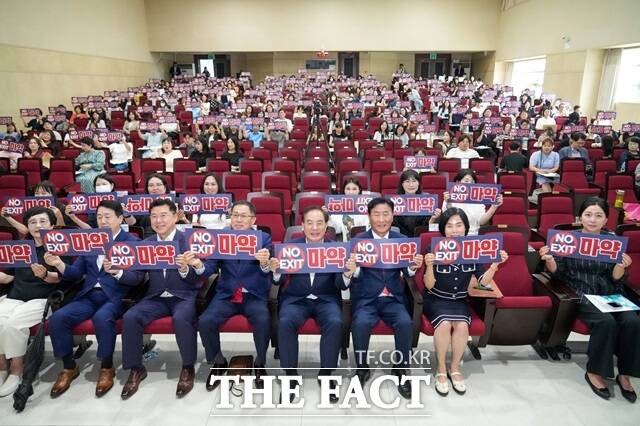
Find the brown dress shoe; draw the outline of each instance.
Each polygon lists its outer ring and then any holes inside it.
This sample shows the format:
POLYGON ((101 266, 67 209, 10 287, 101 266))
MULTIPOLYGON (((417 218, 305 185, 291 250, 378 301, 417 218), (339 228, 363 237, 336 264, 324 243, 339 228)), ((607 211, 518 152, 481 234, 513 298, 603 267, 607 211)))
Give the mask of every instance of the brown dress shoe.
POLYGON ((53 386, 51 390, 50 394, 52 398, 56 398, 66 392, 70 386, 71 382, 79 376, 79 367, 77 366, 73 369, 63 369, 59 374, 56 381, 53 386))
POLYGON ((176 392, 176 396, 180 398, 184 396, 189 393, 192 389, 194 385, 195 370, 192 366, 191 368, 183 368, 181 371, 180 378, 178 383, 176 392))
POLYGON ((115 374, 115 368, 101 368, 99 376, 96 386, 95 396, 100 397, 104 395, 113 387, 115 374))
POLYGON ((137 392, 140 382, 147 377, 147 372, 144 367, 140 370, 131 370, 127 381, 123 387, 121 394, 121 399, 125 400, 129 398, 137 392))

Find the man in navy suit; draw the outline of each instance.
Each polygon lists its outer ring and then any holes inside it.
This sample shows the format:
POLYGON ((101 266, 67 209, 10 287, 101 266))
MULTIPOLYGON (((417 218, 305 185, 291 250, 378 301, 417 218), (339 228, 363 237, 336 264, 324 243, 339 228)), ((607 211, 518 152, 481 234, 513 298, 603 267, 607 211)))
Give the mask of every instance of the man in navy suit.
MULTIPOLYGON (((356 267, 354 254, 347 262, 347 270, 343 273, 318 273, 282 275, 276 272, 280 265, 279 259, 271 258, 271 268, 276 284, 284 284, 280 294, 280 305, 278 329, 278 342, 281 366, 287 375, 297 375, 298 355, 298 331, 308 318, 314 318, 321 330, 320 351, 320 374, 329 375, 337 367, 343 327, 341 308, 341 290, 346 290, 356 267)), ((317 206, 309 206, 302 212, 302 220, 304 237, 292 240, 291 243, 324 243, 329 218, 327 213, 317 206)), ((337 402, 338 398, 332 394, 330 398, 332 402, 337 402)), ((332 380, 329 387, 334 388, 337 384, 332 380)))
MULTIPOLYGON (((175 228, 178 219, 177 208, 174 202, 168 199, 155 199, 149 207, 151 227, 156 234, 146 239, 148 241, 177 241, 181 254, 177 255, 175 260, 179 270, 169 269, 150 270, 148 273, 149 287, 144 298, 124 314, 122 337, 123 368, 131 371, 121 393, 122 399, 127 399, 137 392, 140 383, 147 375, 146 370, 142 364, 142 355, 144 327, 155 320, 170 315, 182 361, 182 368, 176 391, 177 397, 182 397, 192 390, 195 375, 194 366, 197 354, 197 334, 195 326, 195 300, 203 278, 207 277, 212 269, 209 263, 196 258, 192 252, 188 251, 188 243, 184 235, 175 228)), ((118 271, 111 269, 111 263, 105 261, 105 269, 113 274, 122 284, 134 286, 139 284, 144 280, 144 271, 118 271)))
MULTIPOLYGON (((234 315, 240 314, 246 316, 254 330, 253 335, 257 354, 254 366, 256 387, 261 389, 264 383, 260 376, 266 375, 265 366, 271 326, 271 318, 268 306, 268 297, 272 282, 269 262, 272 243, 270 235, 262 232, 262 247, 255 255, 256 260, 225 260, 215 261, 214 271, 220 270, 215 296, 205 311, 199 316, 198 327, 205 349, 207 362, 212 363, 213 367, 206 383, 206 390, 212 390, 219 385, 219 380, 212 384, 211 376, 224 374, 228 364, 221 351, 219 327, 234 315)), ((233 204, 231 211, 231 230, 249 230, 256 222, 256 208, 248 201, 239 201, 233 204)))
MULTIPOLYGON (((51 397, 58 397, 68 389, 71 383, 79 374, 79 370, 73 358, 73 327, 88 319, 92 319, 98 342, 97 356, 101 361, 101 367, 95 393, 100 398, 112 388, 115 374, 113 366, 113 355, 116 339, 116 320, 123 314, 122 299, 128 291, 127 287, 118 283, 116 279, 103 268, 104 255, 80 256, 73 264, 67 265, 57 256, 47 252, 44 259, 48 264, 55 267, 66 281, 78 281, 84 277, 84 283, 73 301, 53 313, 48 322, 54 353, 57 358, 61 358, 64 366, 51 390, 51 397)), ((123 219, 123 209, 118 201, 104 200, 99 203, 96 213, 97 226, 101 228, 110 228, 114 240, 119 242, 137 240, 136 237, 122 230, 120 226, 123 219)))
MULTIPOLYGON (((412 332, 412 321, 405 304, 404 287, 400 273, 413 277, 424 261, 422 255, 416 253, 413 265, 405 269, 382 269, 363 267, 358 267, 354 273, 351 285, 351 295, 353 308, 352 335, 357 367, 356 374, 362 385, 370 378, 370 371, 367 362, 367 353, 372 328, 381 320, 394 329, 395 348, 402 356, 401 361, 392 371, 401 378, 406 374, 405 368, 409 366, 412 332)), ((371 229, 359 235, 354 239, 382 239, 405 238, 402 234, 390 230, 393 220, 394 203, 384 198, 375 198, 368 203, 368 212, 371 229)), ((411 398, 411 389, 410 382, 398 386, 399 393, 405 398, 411 398)))

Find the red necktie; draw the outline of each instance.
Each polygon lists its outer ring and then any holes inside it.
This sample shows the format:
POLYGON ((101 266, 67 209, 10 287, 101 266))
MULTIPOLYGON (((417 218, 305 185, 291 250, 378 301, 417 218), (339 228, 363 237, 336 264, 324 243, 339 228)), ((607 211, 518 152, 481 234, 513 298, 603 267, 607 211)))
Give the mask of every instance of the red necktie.
POLYGON ((382 291, 382 294, 385 296, 389 296, 391 295, 390 291, 385 287, 387 286, 385 286, 382 291))
POLYGON ((242 303, 243 301, 243 295, 242 288, 241 286, 237 288, 236 289, 233 294, 231 300, 232 303, 242 303))

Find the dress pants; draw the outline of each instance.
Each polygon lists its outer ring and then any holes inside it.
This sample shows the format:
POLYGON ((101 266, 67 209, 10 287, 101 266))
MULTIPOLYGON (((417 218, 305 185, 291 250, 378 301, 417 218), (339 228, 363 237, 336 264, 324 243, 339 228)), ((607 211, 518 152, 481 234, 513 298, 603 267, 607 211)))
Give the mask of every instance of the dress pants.
POLYGON ((320 352, 320 367, 335 369, 338 363, 338 358, 342 337, 343 325, 340 305, 336 302, 317 299, 313 300, 305 298, 294 302, 283 305, 279 312, 278 333, 278 344, 280 356, 280 364, 283 369, 295 369, 298 365, 298 331, 308 318, 313 317, 321 328, 320 352))
POLYGON ((591 304, 581 303, 578 309, 578 317, 588 325, 591 333, 588 348, 588 356, 587 371, 608 378, 614 378, 614 367, 613 354, 617 356, 619 374, 640 377, 640 318, 637 312, 629 311, 614 313, 603 313, 591 304))
POLYGON ((172 316, 172 322, 183 366, 193 366, 196 360, 197 352, 197 332, 194 324, 196 316, 194 299, 183 299, 176 297, 164 297, 156 296, 152 298, 142 300, 126 312, 123 317, 122 348, 124 369, 142 368, 142 358, 144 327, 155 320, 167 316, 172 316))
POLYGON ((73 351, 73 328, 80 323, 88 319, 92 319, 98 343, 97 357, 101 359, 113 356, 116 340, 116 321, 122 315, 123 309, 121 303, 116 304, 109 300, 104 291, 98 288, 94 288, 79 298, 71 302, 53 313, 48 322, 54 354, 58 358, 62 358, 73 351))
POLYGON ((224 359, 221 350, 219 327, 232 316, 240 314, 247 317, 254 330, 253 334, 256 351, 256 365, 264 365, 266 361, 266 353, 270 337, 271 323, 271 318, 266 300, 261 299, 249 293, 244 293, 242 303, 234 303, 229 300, 213 299, 207 308, 200 316, 198 322, 198 328, 205 348, 207 363, 222 363, 224 359))
POLYGON ((381 320, 394 330, 395 349, 401 354, 401 361, 398 365, 404 367, 409 366, 413 324, 405 306, 395 298, 391 297, 377 297, 374 301, 364 304, 356 305, 353 313, 352 328, 352 334, 354 351, 356 358, 356 364, 358 368, 368 368, 367 359, 367 354, 371 332, 372 328, 381 320))
POLYGON ((8 359, 19 357, 25 355, 27 347, 30 329, 33 326, 39 323, 42 319, 44 309, 46 305, 47 299, 33 299, 26 302, 19 300, 9 298, 5 296, 0 297, 0 355, 4 355, 8 359))

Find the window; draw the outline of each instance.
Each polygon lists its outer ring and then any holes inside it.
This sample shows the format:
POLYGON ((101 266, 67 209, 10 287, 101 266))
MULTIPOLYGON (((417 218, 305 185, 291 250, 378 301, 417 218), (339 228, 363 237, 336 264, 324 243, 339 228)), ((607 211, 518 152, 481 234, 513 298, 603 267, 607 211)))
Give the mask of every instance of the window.
POLYGON ((633 48, 631 49, 623 49, 616 79, 614 102, 616 103, 621 102, 640 103, 640 74, 640 48, 633 48))
POLYGON ((534 90, 537 97, 541 95, 546 61, 545 57, 540 59, 534 59, 518 61, 513 61, 512 76, 512 83, 514 90, 514 94, 519 95, 523 90, 528 89, 534 90))

